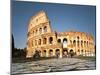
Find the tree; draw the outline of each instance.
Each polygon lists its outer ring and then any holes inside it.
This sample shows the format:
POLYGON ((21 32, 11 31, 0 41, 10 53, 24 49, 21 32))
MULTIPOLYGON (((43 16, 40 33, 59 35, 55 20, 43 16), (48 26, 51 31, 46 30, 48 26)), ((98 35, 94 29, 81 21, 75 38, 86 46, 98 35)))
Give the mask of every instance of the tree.
POLYGON ((14 40, 13 33, 11 39, 12 37, 11 45, 12 43, 12 57, 13 57, 16 50, 15 51, 14 40))

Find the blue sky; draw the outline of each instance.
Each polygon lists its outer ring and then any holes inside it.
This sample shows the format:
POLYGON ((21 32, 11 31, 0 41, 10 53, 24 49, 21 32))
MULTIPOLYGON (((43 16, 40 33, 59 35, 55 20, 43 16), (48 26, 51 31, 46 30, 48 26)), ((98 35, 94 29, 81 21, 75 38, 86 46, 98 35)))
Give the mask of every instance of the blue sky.
POLYGON ((58 32, 71 31, 79 31, 88 33, 93 35, 95 39, 96 31, 95 33, 96 25, 96 7, 94 6, 79 5, 63 4, 47 3, 33 2, 17 1, 12 1, 12 6, 11 4, 12 11, 11 16, 12 14, 12 33, 14 36, 15 47, 19 48, 23 48, 26 47, 27 35, 27 33, 28 23, 31 17, 41 10, 44 10, 47 14, 51 23, 52 28, 53 30, 58 32))

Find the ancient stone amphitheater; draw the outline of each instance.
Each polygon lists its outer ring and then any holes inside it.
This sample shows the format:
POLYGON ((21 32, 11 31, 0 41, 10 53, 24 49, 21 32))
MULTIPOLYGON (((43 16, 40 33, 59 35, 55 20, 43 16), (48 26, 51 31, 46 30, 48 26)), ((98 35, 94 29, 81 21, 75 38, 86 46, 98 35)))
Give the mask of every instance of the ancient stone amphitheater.
POLYGON ((50 24, 50 20, 49 20, 47 15, 43 10, 39 12, 36 15, 32 16, 32 17, 29 22, 28 28, 27 47, 27 53, 26 57, 29 58, 33 57, 34 54, 38 51, 41 57, 54 57, 58 56, 60 58, 64 57, 68 57, 68 56, 70 52, 75 52, 73 53, 77 56, 81 55, 82 56, 95 56, 95 44, 93 36, 91 36, 91 35, 84 32, 71 31, 65 32, 59 32, 59 33, 55 31, 53 31, 51 27, 52 25, 50 24))

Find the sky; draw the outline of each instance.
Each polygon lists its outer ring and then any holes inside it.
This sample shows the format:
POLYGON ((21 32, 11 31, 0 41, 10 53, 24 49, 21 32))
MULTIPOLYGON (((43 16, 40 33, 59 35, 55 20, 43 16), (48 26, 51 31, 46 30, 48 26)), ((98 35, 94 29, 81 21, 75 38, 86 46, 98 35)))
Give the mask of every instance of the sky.
POLYGON ((51 23, 51 28, 52 26, 53 31, 61 32, 70 31, 76 31, 85 32, 89 34, 93 35, 94 39, 97 37, 95 37, 96 33, 96 7, 94 6, 84 5, 80 5, 64 4, 49 3, 33 2, 17 1, 12 1, 11 7, 11 11, 12 27, 12 33, 14 37, 14 41, 16 49, 17 48, 24 48, 26 47, 27 37, 28 25, 30 18, 38 12, 42 10, 44 10, 46 13, 51 23))

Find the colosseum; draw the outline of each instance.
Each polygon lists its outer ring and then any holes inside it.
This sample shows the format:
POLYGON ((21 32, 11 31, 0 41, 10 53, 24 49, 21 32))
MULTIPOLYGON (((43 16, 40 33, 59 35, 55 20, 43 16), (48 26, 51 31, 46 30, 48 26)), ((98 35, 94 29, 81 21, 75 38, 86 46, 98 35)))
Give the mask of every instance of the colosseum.
POLYGON ((48 18, 47 13, 46 15, 45 11, 41 10, 42 11, 39 11, 36 15, 32 16, 29 22, 28 26, 27 41, 27 53, 26 57, 28 58, 32 58, 34 54, 35 54, 37 50, 38 51, 41 57, 54 57, 58 56, 59 58, 68 57, 70 52, 72 52, 76 55, 74 56, 95 56, 95 42, 93 36, 87 33, 83 32, 73 31, 63 32, 59 32, 53 31, 51 27, 50 20, 48 18))

